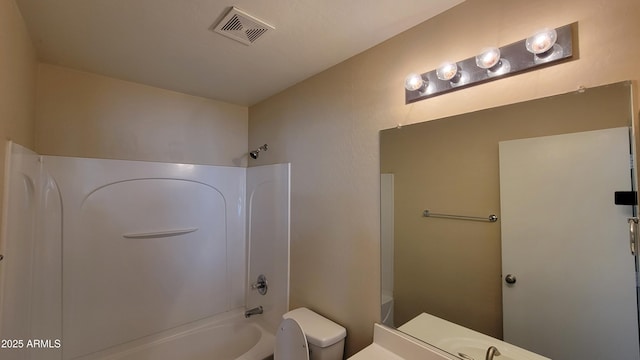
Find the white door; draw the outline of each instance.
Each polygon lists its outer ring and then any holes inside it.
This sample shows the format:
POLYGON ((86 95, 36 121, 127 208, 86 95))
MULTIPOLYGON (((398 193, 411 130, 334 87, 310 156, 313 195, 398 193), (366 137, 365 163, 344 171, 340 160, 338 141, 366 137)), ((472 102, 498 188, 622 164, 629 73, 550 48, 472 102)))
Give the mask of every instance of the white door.
POLYGON ((501 142, 499 146, 500 170, 504 340, 556 360, 587 359, 640 359, 638 347, 638 323, 634 258, 630 252, 627 218, 632 216, 631 206, 614 205, 614 191, 631 190, 628 127, 501 142), (504 280, 508 274, 515 276, 515 284, 509 284, 504 280))

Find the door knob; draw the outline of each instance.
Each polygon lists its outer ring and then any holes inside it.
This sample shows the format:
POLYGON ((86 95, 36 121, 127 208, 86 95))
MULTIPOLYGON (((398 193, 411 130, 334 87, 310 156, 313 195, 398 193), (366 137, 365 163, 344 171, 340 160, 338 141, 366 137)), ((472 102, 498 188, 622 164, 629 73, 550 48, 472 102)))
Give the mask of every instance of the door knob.
POLYGON ((505 276, 505 281, 506 283, 511 285, 516 283, 516 277, 514 276, 515 275, 509 274, 505 276))

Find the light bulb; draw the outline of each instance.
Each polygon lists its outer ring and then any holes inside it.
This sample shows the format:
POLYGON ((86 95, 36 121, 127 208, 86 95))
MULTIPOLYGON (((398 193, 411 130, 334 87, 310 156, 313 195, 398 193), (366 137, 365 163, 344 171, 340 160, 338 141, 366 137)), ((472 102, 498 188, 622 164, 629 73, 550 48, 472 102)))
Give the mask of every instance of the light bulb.
POLYGON ((436 71, 436 76, 437 74, 438 79, 447 81, 451 80, 455 77, 458 72, 458 67, 456 63, 450 62, 445 62, 438 67, 436 71))
POLYGON ((419 90, 424 87, 426 82, 422 77, 421 75, 414 73, 410 73, 405 79, 405 88, 409 91, 414 91, 419 90))
POLYGON ((541 54, 546 52, 553 47, 557 40, 557 31, 554 29, 545 28, 537 32, 533 35, 526 39, 525 43, 526 49, 530 52, 534 54, 541 54))
POLYGON ((486 69, 492 68, 494 66, 500 61, 500 50, 496 47, 487 48, 483 49, 481 53, 475 57, 476 65, 481 68, 486 69))

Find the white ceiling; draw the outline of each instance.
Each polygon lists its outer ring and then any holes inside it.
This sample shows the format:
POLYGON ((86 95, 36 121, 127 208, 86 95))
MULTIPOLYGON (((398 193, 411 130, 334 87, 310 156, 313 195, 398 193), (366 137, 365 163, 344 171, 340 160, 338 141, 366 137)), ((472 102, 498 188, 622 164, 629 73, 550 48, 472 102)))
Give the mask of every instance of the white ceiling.
POLYGON ((16 0, 25 20, 41 61, 181 92, 247 106, 258 102, 361 52, 458 4, 461 0, 272 0, 264 1, 242 0, 16 0), (235 6, 277 28, 259 39, 250 47, 208 30, 210 26, 223 17, 231 6, 235 6))

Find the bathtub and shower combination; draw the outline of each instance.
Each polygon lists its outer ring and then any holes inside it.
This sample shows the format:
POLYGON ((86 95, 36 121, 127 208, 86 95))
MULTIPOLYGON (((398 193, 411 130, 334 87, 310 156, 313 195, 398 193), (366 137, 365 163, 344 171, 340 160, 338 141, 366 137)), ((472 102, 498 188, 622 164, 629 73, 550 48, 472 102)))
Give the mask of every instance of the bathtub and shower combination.
POLYGON ((10 144, 5 184, 4 229, 0 250, 4 257, 0 264, 0 339, 41 339, 47 344, 59 342, 60 346, 0 349, 1 359, 111 360, 218 359, 260 360, 273 354, 274 334, 281 316, 288 309, 289 205, 289 164, 245 168, 45 156, 41 156, 14 144, 10 144), (263 294, 252 286, 260 274, 268 278, 268 291, 263 294), (261 306, 263 314, 245 317, 245 310, 261 306))

